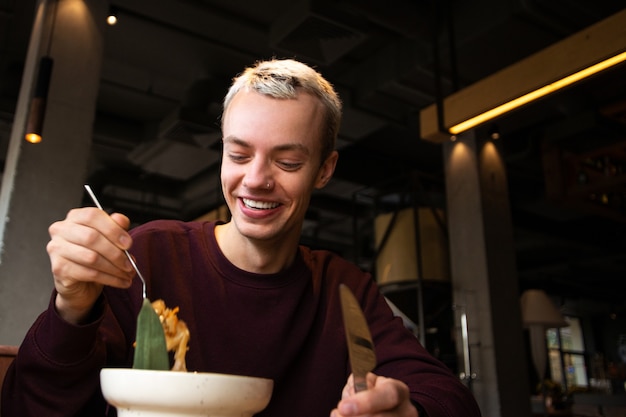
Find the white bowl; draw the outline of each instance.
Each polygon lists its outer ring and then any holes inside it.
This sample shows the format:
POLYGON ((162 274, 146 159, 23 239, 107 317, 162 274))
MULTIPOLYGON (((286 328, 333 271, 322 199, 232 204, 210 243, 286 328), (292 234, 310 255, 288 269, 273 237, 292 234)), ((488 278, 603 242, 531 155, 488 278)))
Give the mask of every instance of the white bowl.
POLYGON ((216 417, 249 417, 263 410, 269 402, 273 388, 273 381, 269 379, 223 374, 144 370, 120 368, 104 368, 100 372, 101 388, 105 399, 117 409, 119 417, 131 416, 152 417, 181 416, 216 417))

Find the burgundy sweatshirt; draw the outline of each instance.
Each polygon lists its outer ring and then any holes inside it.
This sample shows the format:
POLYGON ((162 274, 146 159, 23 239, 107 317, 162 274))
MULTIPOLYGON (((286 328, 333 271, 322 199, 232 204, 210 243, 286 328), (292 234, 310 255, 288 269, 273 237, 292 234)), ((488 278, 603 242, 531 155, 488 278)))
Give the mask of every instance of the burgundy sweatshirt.
MULTIPOLYGON (((373 336, 378 364, 375 373, 404 381, 410 388, 412 401, 430 417, 478 417, 480 412, 471 393, 447 368, 428 353, 392 313, 370 275, 335 254, 301 247, 293 265, 277 274, 256 274, 239 269, 228 261, 218 247, 214 233, 215 223, 155 221, 131 230, 134 241, 132 252, 143 275, 148 281, 148 295, 151 300, 163 299, 169 307, 180 307, 179 317, 187 323, 191 336, 186 364, 190 371, 224 373, 263 377, 275 380, 271 402, 260 415, 276 417, 326 417, 339 401, 350 370, 338 290, 339 283, 344 283, 351 288, 363 308, 373 336)), ((2 396, 2 415, 6 417, 31 416, 94 416, 115 415, 115 409, 107 406, 100 392, 99 372, 102 367, 131 367, 136 320, 141 304, 141 282, 137 278, 128 291, 106 287, 87 325, 75 326, 63 321, 54 309, 54 293, 48 308, 31 327, 5 380, 2 396)))

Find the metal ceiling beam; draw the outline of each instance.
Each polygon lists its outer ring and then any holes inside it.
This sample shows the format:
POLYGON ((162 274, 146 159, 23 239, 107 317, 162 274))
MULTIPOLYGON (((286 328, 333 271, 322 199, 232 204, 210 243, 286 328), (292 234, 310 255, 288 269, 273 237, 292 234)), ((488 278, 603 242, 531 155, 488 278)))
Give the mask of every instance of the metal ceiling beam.
POLYGON ((451 139, 450 133, 441 131, 440 125, 447 129, 461 122, 583 69, 626 50, 626 10, 622 10, 606 19, 524 59, 443 99, 443 120, 439 120, 436 103, 420 111, 420 136, 424 140, 440 143, 451 139))

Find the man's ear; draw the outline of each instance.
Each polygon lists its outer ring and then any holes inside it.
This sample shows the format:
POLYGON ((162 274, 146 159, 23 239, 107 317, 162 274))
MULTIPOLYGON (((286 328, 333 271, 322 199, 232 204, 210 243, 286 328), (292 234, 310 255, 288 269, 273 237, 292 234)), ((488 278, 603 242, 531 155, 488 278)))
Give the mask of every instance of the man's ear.
POLYGON ((330 180, 334 172, 337 163, 338 157, 338 151, 333 151, 327 158, 322 165, 319 170, 316 181, 315 188, 320 189, 324 187, 330 180))

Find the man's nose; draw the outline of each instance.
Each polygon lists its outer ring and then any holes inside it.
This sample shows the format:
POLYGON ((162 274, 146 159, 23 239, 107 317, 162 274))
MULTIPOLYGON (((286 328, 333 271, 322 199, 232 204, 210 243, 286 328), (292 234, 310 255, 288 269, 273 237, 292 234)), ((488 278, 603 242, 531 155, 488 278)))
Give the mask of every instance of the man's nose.
POLYGON ((244 186, 249 188, 268 189, 273 185, 272 173, 270 164, 264 161, 259 161, 250 165, 246 173, 244 180, 244 186))

